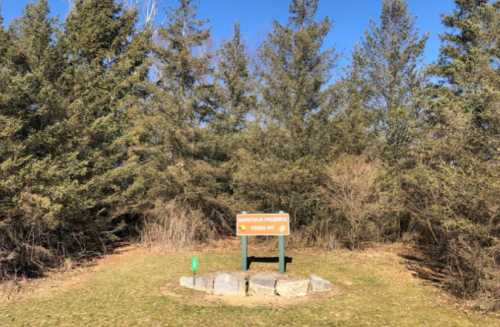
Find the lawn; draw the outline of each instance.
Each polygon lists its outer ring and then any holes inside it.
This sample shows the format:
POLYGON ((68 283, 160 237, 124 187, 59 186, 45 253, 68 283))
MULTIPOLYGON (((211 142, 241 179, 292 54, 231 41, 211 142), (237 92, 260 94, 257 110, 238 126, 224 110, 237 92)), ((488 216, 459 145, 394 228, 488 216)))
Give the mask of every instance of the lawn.
MULTIPOLYGON (((500 326, 500 317, 462 310, 454 304, 452 299, 433 286, 412 276, 393 247, 381 247, 355 252, 341 250, 330 252, 315 250, 288 251, 287 255, 293 256, 293 261, 288 267, 288 273, 296 275, 306 275, 316 273, 332 281, 336 290, 332 296, 293 303, 289 305, 277 304, 230 305, 190 290, 180 290, 174 285, 179 276, 189 273, 190 255, 199 255, 201 273, 220 270, 236 270, 239 266, 239 254, 237 244, 232 243, 227 246, 201 250, 169 252, 132 247, 99 260, 94 266, 56 274, 44 280, 29 282, 19 294, 10 299, 0 301, 0 326, 225 326, 473 326, 500 326)), ((277 269, 277 264, 254 264, 251 269, 277 269)), ((276 255, 273 251, 264 249, 256 250, 251 248, 251 254, 266 255, 276 255)))

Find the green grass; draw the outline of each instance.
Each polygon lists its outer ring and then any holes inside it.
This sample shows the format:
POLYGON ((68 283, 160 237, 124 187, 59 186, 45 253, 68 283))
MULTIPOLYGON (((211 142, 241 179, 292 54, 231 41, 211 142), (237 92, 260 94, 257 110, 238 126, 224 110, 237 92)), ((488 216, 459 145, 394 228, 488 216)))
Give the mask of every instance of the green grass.
MULTIPOLYGON (((316 251, 289 252, 293 257, 293 263, 289 265, 289 273, 299 275, 316 273, 332 281, 338 290, 337 295, 323 299, 318 299, 289 306, 232 306, 219 302, 207 302, 203 295, 184 289, 178 294, 164 295, 161 290, 182 275, 189 273, 190 255, 199 255, 201 273, 219 270, 236 270, 239 266, 239 254, 237 248, 225 249, 216 249, 199 252, 162 253, 142 250, 135 250, 108 258, 87 272, 69 273, 70 277, 59 279, 48 287, 41 286, 16 300, 0 302, 0 326, 217 326, 428 326, 500 326, 498 317, 460 310, 445 301, 446 297, 432 286, 412 277, 396 254, 382 249, 359 252, 338 251, 327 253, 316 251)), ((252 268, 277 269, 277 264, 260 264, 252 268)))

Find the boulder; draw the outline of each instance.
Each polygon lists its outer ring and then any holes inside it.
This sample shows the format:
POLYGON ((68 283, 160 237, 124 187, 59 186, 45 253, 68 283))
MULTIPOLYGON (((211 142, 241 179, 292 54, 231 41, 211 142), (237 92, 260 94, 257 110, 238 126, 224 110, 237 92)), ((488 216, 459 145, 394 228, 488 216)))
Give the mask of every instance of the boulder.
POLYGON ((214 277, 211 275, 205 275, 201 276, 196 276, 194 280, 192 276, 182 276, 180 279, 180 284, 181 286, 193 289, 210 293, 213 291, 214 283, 214 277))
POLYGON ((275 273, 270 273, 262 272, 254 275, 249 278, 248 294, 258 296, 276 296, 276 289, 275 289, 277 281, 281 276, 275 273))
POLYGON ((307 295, 309 287, 309 279, 279 279, 276 284, 276 291, 278 295, 285 297, 292 297, 303 296, 307 295))
POLYGON ((184 276, 180 278, 180 284, 181 286, 217 295, 250 296, 274 296, 291 297, 304 296, 309 293, 324 292, 332 291, 332 283, 329 281, 315 274, 311 274, 308 279, 294 278, 284 274, 279 274, 275 272, 259 272, 251 274, 240 272, 219 272, 196 276, 194 282, 192 276, 184 276))
POLYGON ((231 295, 246 296, 247 281, 244 273, 234 272, 223 272, 219 273, 216 273, 214 279, 213 293, 217 295, 231 295))
POLYGON ((324 279, 317 275, 313 274, 311 274, 309 278, 310 284, 310 290, 313 292, 327 292, 332 290, 332 286, 331 282, 325 279, 324 279))

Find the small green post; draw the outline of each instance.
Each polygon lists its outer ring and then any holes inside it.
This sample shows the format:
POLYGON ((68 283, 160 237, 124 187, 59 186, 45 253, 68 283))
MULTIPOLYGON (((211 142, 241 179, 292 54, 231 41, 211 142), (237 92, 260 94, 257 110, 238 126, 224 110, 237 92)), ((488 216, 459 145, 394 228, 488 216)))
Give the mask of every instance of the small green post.
POLYGON ((248 270, 248 236, 240 236, 241 257, 241 270, 245 272, 248 270))
POLYGON ((196 256, 192 256, 191 265, 191 270, 193 274, 193 285, 195 285, 196 280, 195 276, 196 276, 197 269, 198 271, 199 262, 198 258, 196 256))
POLYGON ((285 237, 284 235, 280 235, 279 238, 279 269, 280 273, 285 273, 285 237))

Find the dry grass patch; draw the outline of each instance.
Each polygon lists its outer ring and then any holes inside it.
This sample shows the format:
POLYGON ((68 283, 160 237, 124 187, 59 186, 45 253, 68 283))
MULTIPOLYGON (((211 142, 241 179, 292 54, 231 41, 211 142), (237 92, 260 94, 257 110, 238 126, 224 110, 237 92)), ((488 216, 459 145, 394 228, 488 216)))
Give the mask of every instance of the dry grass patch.
MULTIPOLYGON (((200 250, 165 251, 136 248, 99 261, 79 278, 77 274, 52 281, 48 290, 41 292, 34 290, 31 295, 0 303, 0 326, 197 326, 218 324, 216 326, 291 326, 494 326, 500 323, 499 316, 462 310, 446 300, 446 296, 436 288, 414 277, 406 268, 403 260, 393 248, 380 247, 363 251, 347 251, 291 250, 286 254, 293 256, 293 263, 288 266, 290 274, 306 276, 310 273, 315 273, 333 282, 339 293, 334 296, 295 304, 291 306, 271 305, 260 303, 244 307, 238 303, 214 301, 186 289, 173 292, 164 286, 189 273, 191 255, 198 255, 200 259, 200 274, 223 270, 236 270, 239 266, 238 241, 231 241, 222 246, 200 250)), ((257 251, 251 246, 251 251, 259 255, 276 255, 276 249, 263 247, 257 251)), ((276 264, 256 263, 251 269, 278 269, 276 264)))

